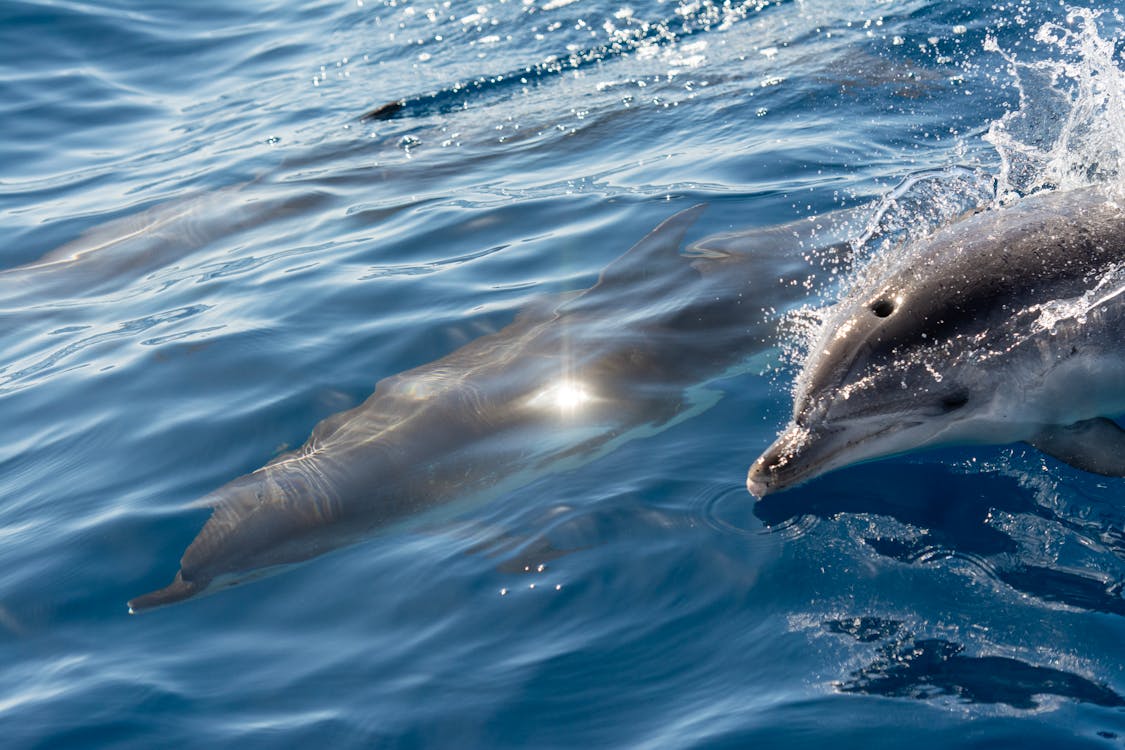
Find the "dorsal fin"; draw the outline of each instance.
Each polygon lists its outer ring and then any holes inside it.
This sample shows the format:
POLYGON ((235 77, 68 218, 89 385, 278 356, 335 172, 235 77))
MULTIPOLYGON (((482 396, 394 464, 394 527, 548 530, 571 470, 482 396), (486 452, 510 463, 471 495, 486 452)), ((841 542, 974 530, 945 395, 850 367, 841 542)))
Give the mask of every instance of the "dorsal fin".
POLYGON ((670 264, 686 265, 679 251, 687 231, 705 209, 705 204, 698 204, 679 212, 664 221, 626 252, 602 270, 597 283, 589 291, 620 284, 626 284, 665 272, 670 264))
POLYGON ((685 255, 693 260, 693 266, 703 275, 717 272, 722 273, 732 264, 753 263, 762 269, 762 274, 767 276, 797 274, 806 275, 813 271, 813 265, 828 265, 834 268, 847 263, 851 254, 850 240, 855 233, 855 228, 870 210, 868 205, 857 208, 841 209, 792 221, 785 224, 757 227, 712 235, 694 242, 685 249, 685 255))
POLYGON ((705 204, 698 204, 668 218, 626 252, 605 268, 594 285, 558 308, 560 313, 588 310, 606 301, 619 305, 621 296, 627 293, 655 295, 662 290, 674 288, 688 277, 698 278, 699 274, 691 265, 691 260, 679 253, 686 233, 705 208, 705 204))

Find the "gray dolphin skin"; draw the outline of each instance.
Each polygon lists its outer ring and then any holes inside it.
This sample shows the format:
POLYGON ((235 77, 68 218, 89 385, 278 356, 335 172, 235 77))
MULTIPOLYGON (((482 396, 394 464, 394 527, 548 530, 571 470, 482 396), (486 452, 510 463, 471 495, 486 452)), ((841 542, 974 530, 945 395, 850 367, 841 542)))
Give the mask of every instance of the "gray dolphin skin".
POLYGON ((948 444, 1003 444, 1023 441, 1079 469, 1108 476, 1125 477, 1125 431, 1111 419, 1125 414, 1125 209, 1097 188, 1034 195, 1010 207, 978 213, 938 231, 886 267, 873 262, 863 278, 830 312, 797 378, 792 419, 774 443, 751 465, 746 483, 756 497, 797 485, 839 467, 932 446, 948 444))
POLYGON ((214 512, 183 556, 172 584, 128 602, 132 613, 182 600, 354 543, 384 529, 441 517, 440 507, 455 512, 469 503, 509 492, 547 473, 579 465, 632 438, 656 432, 715 403, 718 394, 705 389, 708 380, 740 367, 748 367, 775 342, 776 317, 767 312, 800 298, 813 271, 800 252, 815 245, 842 254, 848 246, 841 235, 852 212, 842 211, 822 222, 809 221, 710 238, 679 252, 685 233, 703 207, 694 207, 671 218, 604 270, 592 288, 521 313, 509 327, 474 341, 434 362, 380 381, 367 402, 319 422, 305 445, 222 487, 203 500, 214 512))
POLYGON ((288 195, 272 186, 248 184, 184 196, 102 224, 32 262, 0 271, 0 313, 43 307, 42 299, 71 299, 102 294, 189 256, 218 237, 230 242, 241 232, 268 222, 278 223, 307 215, 308 210, 324 202, 324 196, 316 192, 288 195))

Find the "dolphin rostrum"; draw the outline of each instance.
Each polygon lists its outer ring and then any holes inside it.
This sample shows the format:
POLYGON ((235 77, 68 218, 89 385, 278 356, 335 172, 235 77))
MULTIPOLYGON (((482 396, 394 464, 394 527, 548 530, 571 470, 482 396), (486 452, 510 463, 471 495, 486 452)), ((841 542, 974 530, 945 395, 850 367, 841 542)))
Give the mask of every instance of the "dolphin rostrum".
POLYGON ((883 260, 870 265, 866 276, 831 310, 797 378, 791 424, 748 470, 747 487, 757 497, 801 483, 838 467, 935 445, 1027 443, 1073 467, 1108 476, 1125 476, 1125 432, 1112 418, 1125 414, 1125 210, 1097 188, 1034 195, 1010 207, 978 213, 934 233, 888 266, 883 260))
POLYGON ((370 536, 374 531, 418 519, 433 521, 432 509, 513 490, 542 474, 581 464, 632 438, 658 431, 713 404, 718 394, 705 389, 707 381, 743 364, 773 343, 776 320, 769 311, 800 297, 812 272, 800 249, 814 242, 843 253, 848 244, 837 234, 846 226, 846 210, 820 223, 809 221, 706 239, 679 253, 684 235, 703 207, 696 206, 670 218, 603 271, 592 288, 522 313, 507 328, 476 340, 434 362, 380 381, 365 403, 319 422, 304 446, 234 480, 203 499, 214 512, 181 558, 180 569, 171 585, 128 602, 133 612, 182 600, 280 566, 304 560, 370 536))

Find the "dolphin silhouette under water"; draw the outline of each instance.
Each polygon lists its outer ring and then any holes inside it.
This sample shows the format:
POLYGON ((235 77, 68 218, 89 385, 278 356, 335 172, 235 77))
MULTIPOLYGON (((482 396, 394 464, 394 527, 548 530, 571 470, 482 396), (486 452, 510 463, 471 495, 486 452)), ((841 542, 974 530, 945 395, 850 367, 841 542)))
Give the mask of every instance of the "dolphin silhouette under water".
POLYGON ((751 467, 747 480, 748 490, 758 497, 798 484, 842 466, 935 445, 959 443, 999 444, 1023 441, 1079 469, 1110 476, 1125 477, 1125 432, 1112 418, 1125 414, 1125 209, 1098 188, 1034 195, 1011 207, 984 212, 945 227, 889 264, 873 264, 864 279, 830 311, 798 377, 791 423, 751 467))
POLYGON ((435 520, 430 510, 513 490, 537 477, 587 461, 625 441, 660 430, 713 404, 718 395, 703 388, 707 382, 774 344, 776 318, 766 311, 803 296, 812 270, 800 250, 815 244, 830 252, 847 250, 841 230, 851 212, 840 212, 824 222, 808 221, 710 238, 679 252, 686 231, 703 208, 698 206, 671 217, 603 271, 592 288, 523 312, 506 328, 472 342, 437 361, 383 380, 364 404, 321 421, 303 446, 216 490, 203 500, 215 510, 184 554, 172 584, 128 602, 132 612, 176 602, 358 541, 385 527, 418 519, 435 520))

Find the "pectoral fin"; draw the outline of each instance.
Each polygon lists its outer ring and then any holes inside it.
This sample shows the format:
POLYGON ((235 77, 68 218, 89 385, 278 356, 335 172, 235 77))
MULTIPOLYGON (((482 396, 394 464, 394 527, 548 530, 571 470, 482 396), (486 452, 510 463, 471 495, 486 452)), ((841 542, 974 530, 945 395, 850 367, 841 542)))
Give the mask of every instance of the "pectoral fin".
POLYGON ((1109 419, 1102 417, 1077 422, 1071 425, 1048 425, 1027 442, 1039 450, 1078 469, 1106 476, 1125 477, 1125 429, 1109 419))

